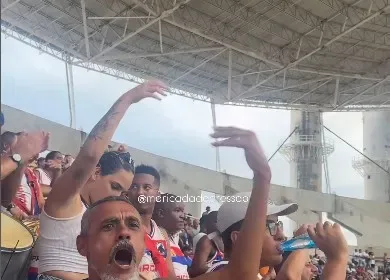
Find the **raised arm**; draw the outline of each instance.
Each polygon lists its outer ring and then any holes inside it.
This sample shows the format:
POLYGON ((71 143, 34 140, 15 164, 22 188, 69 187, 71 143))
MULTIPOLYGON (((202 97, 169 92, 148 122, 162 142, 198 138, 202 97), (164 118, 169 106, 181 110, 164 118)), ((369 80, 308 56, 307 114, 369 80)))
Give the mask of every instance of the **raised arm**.
POLYGON ((214 132, 211 136, 216 139, 221 138, 225 140, 215 141, 214 146, 236 147, 244 149, 247 162, 249 166, 254 172, 253 187, 246 215, 230 260, 226 268, 219 271, 205 274, 195 278, 199 280, 216 280, 214 279, 233 280, 241 279, 250 280, 255 280, 259 271, 259 267, 264 237, 266 230, 266 217, 271 176, 271 171, 266 158, 255 134, 251 131, 241 129, 233 127, 216 127, 214 132))
POLYGON ((27 133, 23 132, 17 135, 17 139, 15 145, 11 147, 11 154, 6 154, 1 156, 1 181, 13 172, 20 166, 24 163, 28 162, 31 158, 43 151, 47 150, 48 146, 49 138, 49 134, 45 132, 42 131, 38 132, 31 132, 27 133), (21 160, 19 164, 10 157, 15 154, 19 155, 21 160))
POLYGON ((7 207, 8 207, 11 202, 14 198, 19 187, 20 187, 22 179, 26 166, 25 164, 21 165, 17 169, 4 179, 1 183, 2 187, 1 196, 1 202, 2 206, 7 207))
POLYGON ((31 132, 29 133, 22 133, 18 134, 15 145, 11 147, 12 153, 1 156, 1 179, 2 183, 1 186, 2 202, 7 205, 15 196, 20 184, 20 180, 24 169, 23 165, 36 155, 48 149, 49 134, 44 132, 31 132), (21 160, 18 163, 15 159, 21 160))
POLYGON ((145 98, 149 97, 160 99, 159 94, 165 95, 164 91, 166 88, 165 84, 159 81, 149 81, 134 88, 122 95, 95 126, 90 133, 72 165, 55 182, 45 204, 45 211, 48 215, 59 218, 65 218, 80 214, 82 207, 80 196, 80 191, 93 173, 100 158, 103 154, 120 122, 130 105, 136 103, 145 98))
MULTIPOLYGON (((18 168, 18 164, 7 155, 2 155, 1 158, 1 181, 2 181, 8 176, 12 173, 18 168)), ((0 185, 3 187, 3 184, 0 185)))
POLYGON ((309 258, 309 254, 308 250, 298 250, 296 251, 291 253, 283 264, 283 265, 277 275, 276 280, 294 280, 301 279, 303 270, 309 258))
POLYGON ((342 280, 346 279, 346 273, 348 261, 348 245, 339 225, 335 223, 333 227, 328 221, 323 224, 317 223, 316 227, 309 226, 308 233, 312 239, 316 244, 320 250, 324 252, 325 256, 327 257, 327 261, 323 271, 321 279, 326 280, 342 280))
MULTIPOLYGON (((297 251, 291 252, 282 264, 280 269, 277 274, 276 280, 292 280, 301 279, 302 277, 303 270, 305 266, 309 259, 309 250, 298 250, 297 251)), ((294 232, 293 237, 296 237, 307 233, 308 225, 304 223, 298 230, 294 232)))

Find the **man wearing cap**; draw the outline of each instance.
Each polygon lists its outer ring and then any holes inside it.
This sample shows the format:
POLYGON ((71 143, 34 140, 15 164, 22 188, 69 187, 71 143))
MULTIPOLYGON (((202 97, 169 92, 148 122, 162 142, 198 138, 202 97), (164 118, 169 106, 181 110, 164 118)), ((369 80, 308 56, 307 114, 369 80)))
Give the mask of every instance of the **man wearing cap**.
MULTIPOLYGON (((232 197, 227 201, 223 203, 218 212, 217 221, 217 227, 221 234, 224 245, 225 260, 214 264, 207 272, 210 272, 219 270, 228 264, 233 249, 241 228, 247 210, 250 193, 239 193, 232 197)), ((292 204, 276 205, 273 202, 269 201, 267 211, 267 219, 266 223, 267 229, 264 240, 261 258, 260 267, 268 266, 273 267, 282 262, 282 251, 279 249, 281 242, 285 240, 285 237, 283 233, 283 225, 281 221, 278 221, 278 216, 284 216, 293 213, 298 209, 298 205, 293 203, 292 204)), ((262 279, 259 273, 258 278, 262 279)))

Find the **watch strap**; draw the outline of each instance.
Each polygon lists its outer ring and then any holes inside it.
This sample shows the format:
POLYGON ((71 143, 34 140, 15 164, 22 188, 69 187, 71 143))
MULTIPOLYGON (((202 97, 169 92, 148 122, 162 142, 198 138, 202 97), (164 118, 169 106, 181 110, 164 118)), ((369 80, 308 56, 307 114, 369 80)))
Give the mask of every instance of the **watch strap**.
POLYGON ((11 203, 6 207, 7 211, 11 212, 10 211, 11 209, 16 207, 15 206, 13 203, 11 203))
POLYGON ((17 164, 19 168, 22 164, 23 166, 23 161, 21 158, 18 162, 18 160, 15 160, 14 155, 11 155, 10 157, 16 164, 17 162, 17 164))

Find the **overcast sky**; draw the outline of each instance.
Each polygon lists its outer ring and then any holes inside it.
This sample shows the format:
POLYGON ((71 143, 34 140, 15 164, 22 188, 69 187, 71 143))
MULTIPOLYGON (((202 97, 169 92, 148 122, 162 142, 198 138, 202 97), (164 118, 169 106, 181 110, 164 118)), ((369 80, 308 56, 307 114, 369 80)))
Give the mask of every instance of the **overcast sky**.
MULTIPOLYGON (((212 123, 210 104, 192 100, 171 94, 161 102, 153 100, 146 100, 131 108, 120 125, 114 137, 115 141, 122 142, 139 149, 207 168, 215 169, 215 151, 210 145, 210 140, 208 135, 211 131, 212 123)), ((69 125, 69 118, 65 66, 63 62, 10 38, 5 39, 2 33, 1 48, 1 77, 2 103, 65 125, 69 125)), ((132 83, 81 68, 73 67, 76 105, 77 127, 89 132, 93 126, 122 93, 133 87, 132 83)), ((255 130, 267 155, 270 156, 290 133, 290 111, 226 106, 216 106, 217 125, 233 125, 255 130)), ((331 135, 325 134, 335 142, 335 151, 328 159, 331 190, 339 195, 360 198, 364 196, 363 180, 351 165, 352 158, 360 155, 331 135)), ((324 124, 361 151, 363 143, 362 124, 362 113, 325 113, 324 124)), ((249 177, 251 173, 241 151, 232 149, 221 149, 221 169, 238 176, 249 177)), ((270 162, 273 173, 272 183, 289 186, 290 177, 289 163, 279 152, 270 162)))

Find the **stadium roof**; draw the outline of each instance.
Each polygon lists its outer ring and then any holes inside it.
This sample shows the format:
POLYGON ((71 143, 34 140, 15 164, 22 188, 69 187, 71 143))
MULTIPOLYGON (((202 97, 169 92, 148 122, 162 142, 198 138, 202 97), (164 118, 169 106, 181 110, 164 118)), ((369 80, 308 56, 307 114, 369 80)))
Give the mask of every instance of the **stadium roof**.
POLYGON ((248 106, 332 111, 349 110, 390 109, 390 0, 141 0, 2 0, 2 32, 63 60, 70 60, 72 64, 137 82, 153 76, 168 82, 173 93, 196 99, 218 103, 248 106))

